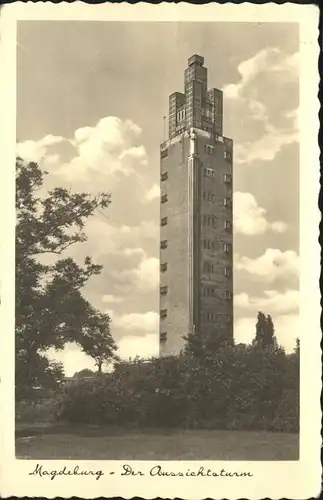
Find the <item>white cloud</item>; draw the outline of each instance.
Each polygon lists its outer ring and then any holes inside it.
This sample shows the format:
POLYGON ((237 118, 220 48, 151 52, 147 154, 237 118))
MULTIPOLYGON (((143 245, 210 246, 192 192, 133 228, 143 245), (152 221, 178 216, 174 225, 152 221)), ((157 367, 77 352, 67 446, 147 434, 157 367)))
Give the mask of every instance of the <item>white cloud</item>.
POLYGON ((40 162, 46 159, 46 164, 56 164, 59 159, 59 155, 55 154, 54 155, 49 153, 49 149, 54 146, 66 140, 62 136, 47 135, 37 141, 29 140, 22 142, 18 143, 16 147, 16 152, 17 156, 21 157, 25 162, 31 161, 40 162))
POLYGON ((121 303, 124 301, 124 297, 117 296, 109 294, 105 294, 107 295, 102 296, 102 302, 107 303, 116 304, 121 303))
POLYGON ((159 259, 154 257, 144 257, 136 268, 128 270, 124 270, 114 276, 125 283, 125 288, 129 290, 141 292, 145 293, 150 291, 154 291, 157 289, 159 281, 159 259))
POLYGON ((125 225, 121 226, 121 231, 124 236, 129 235, 130 237, 140 241, 141 238, 152 238, 157 240, 159 237, 159 226, 157 221, 150 221, 144 220, 137 226, 129 226, 125 225))
POLYGON ((135 176, 137 184, 141 182, 139 171, 147 166, 148 162, 147 154, 144 146, 139 142, 142 129, 130 120, 122 120, 116 117, 109 116, 103 118, 94 126, 81 127, 75 131, 73 139, 48 135, 38 141, 26 141, 17 145, 17 154, 27 161, 42 162, 54 177, 53 179, 55 183, 59 182, 62 186, 73 182, 73 189, 78 189, 87 185, 87 189, 92 192, 102 191, 107 184, 109 189, 126 176, 135 176), (63 141, 67 142, 75 151, 75 156, 70 160, 66 162, 56 153, 51 155, 51 147, 63 141))
POLYGON ((141 128, 139 127, 130 120, 123 121, 117 117, 109 116, 103 118, 93 127, 83 127, 75 131, 74 137, 71 141, 77 152, 76 156, 70 161, 62 166, 54 172, 69 181, 75 181, 80 180, 84 182, 88 180, 91 184, 101 188, 105 178, 109 175, 109 185, 121 175, 138 175, 137 169, 147 165, 147 156, 145 148, 142 144, 136 144, 141 133, 141 128))
MULTIPOLYGON (((299 316, 296 314, 283 314, 281 315, 273 316, 273 320, 275 328, 275 334, 279 344, 285 348, 287 352, 292 352, 296 344, 296 338, 300 338, 300 329, 299 316)), ((234 326, 234 337, 236 343, 243 343, 250 344, 255 336, 256 315, 254 318, 248 317, 241 317, 236 320, 234 326)))
POLYGON ((251 297, 246 293, 241 293, 234 296, 234 307, 254 312, 256 312, 260 310, 264 312, 272 315, 276 313, 279 314, 284 314, 294 312, 298 310, 299 306, 300 294, 299 290, 287 290, 283 292, 279 292, 275 290, 266 290, 263 297, 251 297))
POLYGON ((293 143, 299 141, 299 132, 297 128, 295 128, 295 123, 293 119, 292 126, 288 128, 278 128, 268 123, 265 125, 265 134, 258 139, 253 141, 249 141, 242 144, 237 144, 234 151, 234 160, 236 164, 245 163, 249 164, 257 160, 269 161, 273 160, 282 147, 293 143))
POLYGON ((146 151, 143 145, 136 147, 132 147, 123 151, 122 152, 119 156, 118 159, 122 161, 123 160, 134 159, 139 160, 142 165, 147 165, 147 156, 146 151))
POLYGON ((138 256, 142 259, 145 255, 145 253, 143 249, 141 248, 122 248, 121 251, 121 253, 127 257, 138 256))
POLYGON ((119 315, 109 311, 109 313, 112 319, 113 330, 116 332, 116 336, 119 337, 118 333, 122 330, 123 334, 128 332, 131 334, 132 332, 134 336, 138 335, 149 334, 157 334, 159 330, 159 315, 155 311, 150 311, 143 313, 130 313, 119 315))
POLYGON ((69 377, 82 370, 83 369, 90 369, 96 372, 95 364, 93 360, 83 352, 82 352, 81 348, 74 344, 66 344, 63 350, 57 351, 50 349, 46 354, 48 358, 63 363, 64 367, 65 375, 69 377))
POLYGON ((282 148, 299 140, 298 125, 296 117, 297 111, 288 111, 283 117, 291 120, 289 126, 284 128, 274 126, 269 119, 267 106, 257 98, 257 90, 260 84, 254 84, 254 80, 261 76, 265 77, 267 81, 274 78, 273 82, 277 80, 277 84, 281 86, 285 83, 297 81, 299 72, 299 53, 287 54, 276 48, 268 48, 261 51, 251 58, 240 63, 238 67, 240 78, 236 83, 225 85, 223 89, 224 95, 228 102, 232 101, 233 105, 241 107, 245 118, 262 122, 263 129, 260 137, 250 140, 236 141, 234 152, 234 164, 244 163, 249 164, 257 160, 271 161, 282 148))
POLYGON ((155 184, 147 191, 146 196, 147 201, 151 201, 160 197, 160 186, 156 184, 155 184))
POLYGON ((74 255, 76 252, 83 256, 90 254, 94 259, 111 254, 122 254, 125 258, 130 257, 137 256, 141 258, 145 258, 145 251, 137 245, 144 245, 149 241, 158 241, 159 230, 157 222, 149 221, 143 221, 139 224, 135 226, 119 225, 114 225, 108 220, 97 217, 93 217, 86 222, 85 232, 89 240, 79 245, 71 247, 69 254, 74 255))
MULTIPOLYGON (((238 82, 234 84, 228 84, 224 86, 223 91, 227 99, 235 99, 243 97, 243 93, 248 84, 250 84, 256 76, 262 73, 267 75, 271 72, 282 74, 288 79, 293 75, 297 75, 299 63, 299 53, 295 53, 291 55, 287 55, 279 49, 270 47, 272 48, 263 49, 254 56, 249 59, 244 61, 239 64, 237 69, 240 74, 240 78, 238 82)), ((261 107, 261 103, 257 103, 256 106, 259 104, 261 107)), ((253 102, 251 106, 255 106, 253 102)))
POLYGON ((234 257, 234 269, 240 271, 244 271, 248 273, 264 282, 270 283, 279 278, 287 279, 291 277, 297 277, 299 273, 299 255, 294 251, 283 251, 276 249, 268 248, 264 254, 254 259, 236 254, 234 257))
POLYGON ((282 233, 286 232, 287 228, 287 224, 285 222, 281 221, 276 221, 270 224, 272 230, 277 233, 282 233))
POLYGON ((235 233, 238 233, 246 235, 257 235, 266 233, 269 230, 280 233, 286 231, 287 225, 282 221, 276 221, 272 223, 268 222, 266 218, 267 211, 263 207, 259 206, 256 199, 251 193, 235 192, 233 201, 234 229, 235 233))
POLYGON ((148 334, 144 336, 140 337, 132 336, 127 336, 121 339, 118 344, 119 349, 118 353, 121 358, 125 359, 134 358, 137 356, 144 358, 155 357, 159 355, 159 344, 158 337, 157 333, 155 334, 148 334))

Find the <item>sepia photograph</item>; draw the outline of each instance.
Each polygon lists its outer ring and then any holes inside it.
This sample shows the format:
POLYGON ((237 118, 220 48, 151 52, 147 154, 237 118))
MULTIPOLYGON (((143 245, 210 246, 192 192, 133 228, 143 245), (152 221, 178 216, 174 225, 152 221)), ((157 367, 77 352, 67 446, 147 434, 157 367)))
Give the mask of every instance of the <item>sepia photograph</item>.
POLYGON ((297 460, 299 420, 299 198, 298 109, 299 99, 298 26, 294 24, 220 23, 144 23, 44 22, 18 22, 17 41, 17 82, 16 383, 17 455, 21 458, 56 458, 198 460, 297 460), (288 192, 276 189, 279 184, 288 185, 288 192))
POLYGON ((120 461, 121 476, 143 475, 134 461, 148 461, 149 476, 252 476, 243 462, 296 462, 300 461, 301 357, 305 333, 301 313, 302 256, 301 251, 301 185, 300 148, 301 86, 300 23, 295 21, 219 20, 167 20, 21 19, 16 24, 16 68, 14 400, 15 459, 33 463, 28 468, 31 479, 60 475, 103 475, 103 471, 83 470, 83 461, 120 461), (172 473, 167 461, 181 464, 181 473, 172 473), (62 470, 45 466, 48 460, 61 462, 62 470), (230 462, 242 462, 239 469, 230 469, 230 462), (211 461, 228 463, 216 468, 211 461))

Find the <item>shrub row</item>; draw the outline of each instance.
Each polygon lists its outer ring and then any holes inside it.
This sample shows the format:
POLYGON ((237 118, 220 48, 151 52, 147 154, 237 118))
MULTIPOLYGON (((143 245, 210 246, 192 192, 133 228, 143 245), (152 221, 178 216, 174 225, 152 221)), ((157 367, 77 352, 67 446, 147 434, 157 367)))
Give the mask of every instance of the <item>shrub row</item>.
POLYGON ((133 364, 125 363, 118 365, 113 373, 94 377, 92 380, 80 381, 62 389, 58 396, 56 418, 71 423, 106 424, 116 424, 143 427, 174 427, 220 429, 266 430, 292 432, 297 432, 299 423, 299 369, 298 356, 294 354, 288 356, 281 350, 270 352, 250 347, 231 346, 221 349, 211 358, 198 360, 185 356, 154 359, 147 363, 139 361, 133 364))

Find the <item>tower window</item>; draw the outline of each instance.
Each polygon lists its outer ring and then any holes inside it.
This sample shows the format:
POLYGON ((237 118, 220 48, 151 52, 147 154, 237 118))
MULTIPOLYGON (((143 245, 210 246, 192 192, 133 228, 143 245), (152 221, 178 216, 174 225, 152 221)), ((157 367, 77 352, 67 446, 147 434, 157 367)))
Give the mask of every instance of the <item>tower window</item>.
POLYGON ((160 342, 163 343, 167 341, 167 332, 161 332, 160 335, 160 342))
POLYGON ((231 207, 231 198, 224 198, 223 203, 225 207, 231 207))
POLYGON ((161 226, 163 226, 167 225, 168 221, 168 217, 163 217, 161 220, 161 226))
POLYGON ((223 248, 224 253, 228 254, 229 252, 230 254, 231 249, 231 245, 227 243, 224 243, 223 248))
POLYGON ((215 200, 215 195, 211 192, 204 192, 203 195, 204 200, 213 202, 214 204, 215 200))
MULTIPOLYGON (((209 145, 205 145, 205 152, 209 155, 215 154, 214 153, 215 148, 213 146, 209 145)), ((207 126, 206 129, 207 130, 208 130, 207 126)))
POLYGON ((229 231, 230 230, 232 226, 230 221, 226 221, 225 220, 224 225, 225 230, 229 231))
POLYGON ((163 309, 160 311, 160 315, 161 319, 165 319, 167 316, 167 309, 163 309))
POLYGON ((161 203, 164 203, 168 201, 168 196, 167 194, 163 194, 161 197, 161 203))
POLYGON ((215 295, 215 288, 207 287, 203 287, 202 291, 202 295, 204 296, 211 297, 209 296, 214 297, 215 295))
POLYGON ((229 323, 232 321, 232 316, 230 315, 225 315, 225 320, 228 324, 229 323))
POLYGON ((215 176, 215 172, 214 170, 209 168, 205 168, 205 169, 204 173, 206 177, 213 178, 214 180, 215 176))
POLYGON ((227 184, 231 184, 232 182, 232 178, 231 174, 225 174, 224 177, 224 182, 227 184))
POLYGON ((205 239, 202 240, 202 245, 204 249, 213 250, 215 249, 215 245, 213 241, 205 239))
POLYGON ((204 265, 204 272, 209 273, 214 273, 216 269, 216 266, 209 263, 210 262, 205 262, 204 265))
POLYGON ((161 174, 161 181, 164 181, 168 179, 168 172, 165 172, 161 174))
POLYGON ((167 270, 167 263, 161 263, 160 266, 160 271, 162 272, 166 272, 167 270))
POLYGON ((232 292, 229 290, 225 290, 225 291, 224 295, 225 299, 229 300, 232 299, 232 292))
POLYGON ((231 275, 231 271, 229 267, 225 267, 224 270, 224 275, 228 277, 232 276, 231 275))
POLYGON ((160 289, 160 294, 162 295, 166 295, 168 291, 168 286, 161 286, 160 289))
POLYGON ((210 226, 215 227, 216 223, 216 218, 214 216, 204 215, 203 216, 203 220, 202 218, 203 224, 203 225, 208 226, 210 226))
POLYGON ((177 113, 177 121, 180 122, 184 120, 185 116, 185 109, 182 110, 177 113))
POLYGON ((216 313, 207 313, 207 320, 213 322, 215 322, 217 320, 217 316, 216 313))
POLYGON ((163 149, 165 150, 161 151, 160 155, 161 159, 166 158, 168 155, 168 149, 163 149))
POLYGON ((232 160, 232 156, 231 152, 227 151, 225 151, 224 154, 224 159, 229 162, 233 161, 232 160))
POLYGON ((168 241, 166 240, 162 240, 160 243, 160 248, 163 249, 167 248, 168 244, 168 241))

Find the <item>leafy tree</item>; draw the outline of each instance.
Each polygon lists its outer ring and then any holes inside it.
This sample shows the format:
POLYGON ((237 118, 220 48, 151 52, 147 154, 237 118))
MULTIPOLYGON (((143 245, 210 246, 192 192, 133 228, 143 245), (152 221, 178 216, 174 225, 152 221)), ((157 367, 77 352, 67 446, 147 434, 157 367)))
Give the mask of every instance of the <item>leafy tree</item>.
POLYGON ((84 230, 86 220, 101 208, 106 208, 110 203, 110 195, 104 192, 93 198, 87 193, 74 193, 67 189, 59 188, 52 189, 46 194, 42 194, 45 172, 35 163, 25 163, 19 157, 16 162, 16 351, 17 373, 24 373, 27 378, 25 382, 32 386, 40 378, 32 373, 38 365, 38 373, 44 372, 40 354, 45 352, 50 346, 61 350, 66 342, 80 342, 82 331, 89 318, 93 318, 94 310, 82 294, 82 289, 92 275, 100 274, 102 267, 93 263, 90 257, 86 257, 83 266, 78 265, 72 258, 62 256, 63 252, 72 245, 86 241, 84 230), (52 264, 43 263, 43 257, 52 255, 52 264))
POLYGON ((75 372, 73 376, 73 378, 78 379, 82 379, 87 377, 91 377, 95 374, 94 373, 92 370, 88 369, 84 369, 79 372, 75 372))
POLYGON ((295 353, 299 358, 300 354, 300 340, 298 337, 296 340, 296 346, 294 350, 295 353))
POLYGON ((117 347, 111 335, 111 320, 108 314, 99 313, 94 310, 93 315, 89 318, 85 327, 82 332, 82 338, 80 343, 85 353, 94 359, 95 364, 98 368, 98 372, 101 373, 103 364, 107 364, 118 359, 116 355, 117 347))
POLYGON ((36 387, 41 387, 44 389, 53 390, 58 389, 65 376, 63 364, 59 362, 48 360, 46 356, 40 354, 34 351, 31 351, 29 359, 18 353, 16 357, 16 385, 17 389, 16 393, 17 399, 23 398, 27 395, 32 393, 32 389, 36 387))
POLYGON ((218 350, 223 348, 229 344, 225 331, 213 331, 206 335, 202 335, 198 332, 190 333, 186 336, 182 337, 186 342, 183 352, 183 354, 187 355, 196 359, 201 359, 212 358, 218 350))
POLYGON ((186 355, 191 356, 194 358, 198 359, 202 357, 203 357, 204 348, 201 336, 196 332, 192 333, 189 333, 187 336, 183 336, 183 340, 185 340, 186 341, 183 352, 186 355))
POLYGON ((254 338, 253 344, 264 348, 274 348, 274 349, 278 348, 277 340, 276 340, 274 324, 270 315, 266 316, 263 312, 258 312, 257 319, 255 340, 254 338))

